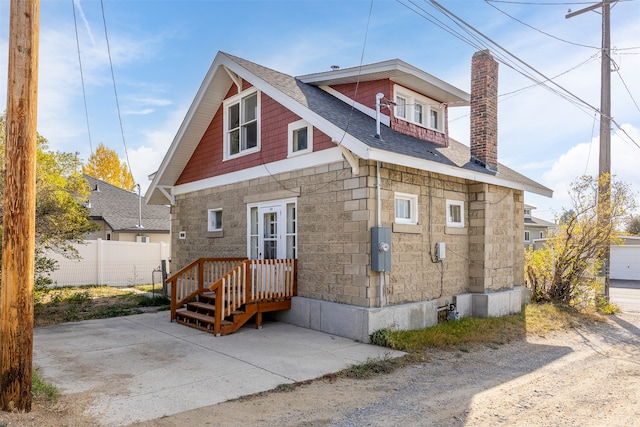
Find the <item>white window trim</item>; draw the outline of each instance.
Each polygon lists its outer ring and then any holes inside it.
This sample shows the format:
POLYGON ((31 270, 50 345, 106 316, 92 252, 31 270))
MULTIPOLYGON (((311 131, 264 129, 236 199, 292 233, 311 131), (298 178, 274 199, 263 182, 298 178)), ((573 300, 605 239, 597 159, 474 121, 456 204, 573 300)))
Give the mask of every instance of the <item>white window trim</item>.
POLYGON ((524 233, 524 240, 525 242, 529 242, 531 241, 530 236, 530 232, 529 230, 525 230, 524 233))
POLYGON ((418 224, 418 195, 406 193, 402 193, 396 192, 394 195, 394 213, 395 223, 400 224, 411 224, 415 225, 418 224), (399 218, 395 216, 396 210, 396 202, 399 200, 409 200, 410 206, 409 218, 399 218))
POLYGON ((540 239, 544 238, 544 233, 543 231, 539 231, 539 237, 540 239))
POLYGON ((446 200, 446 226, 454 228, 465 228, 464 221, 465 216, 464 205, 464 201, 446 200), (454 222, 451 217, 450 212, 450 206, 460 206, 460 222, 454 222))
MULTIPOLYGON (((299 238, 298 231, 298 209, 297 198, 289 198, 263 202, 253 203, 249 203, 246 205, 247 213, 247 240, 246 245, 247 253, 247 258, 252 259, 251 237, 257 237, 257 235, 251 233, 251 224, 252 226, 251 212, 252 208, 256 208, 274 206, 280 206, 281 216, 278 220, 278 228, 286 231, 280 234, 280 239, 277 246, 283 251, 279 254, 286 255, 286 237, 291 235, 295 236, 297 243, 299 238), (294 204, 296 213, 296 225, 294 233, 286 233, 287 218, 286 215, 287 210, 286 208, 288 204, 294 204)), ((296 258, 299 256, 297 244, 296 245, 296 258)))
POLYGON ((207 229, 209 232, 216 231, 222 231, 223 227, 223 226, 224 225, 220 224, 219 228, 214 228, 212 224, 212 215, 217 212, 222 212, 222 208, 217 208, 215 209, 208 209, 208 213, 207 218, 208 222, 207 225, 207 229))
POLYGON ((260 151, 261 141, 260 135, 261 133, 261 97, 256 87, 253 87, 224 100, 223 104, 224 140, 224 146, 223 161, 232 159, 260 151), (244 150, 240 150, 240 152, 232 155, 230 153, 230 142, 228 139, 229 124, 228 123, 228 107, 241 101, 241 99, 252 95, 253 93, 257 93, 257 136, 256 134, 257 142, 256 147, 244 150))
POLYGON ((304 120, 300 120, 288 124, 288 157, 296 156, 308 153, 313 152, 313 126, 304 120), (293 151, 293 135, 294 131, 305 127, 307 128, 307 148, 304 150, 293 151))
POLYGON ((396 114, 396 118, 416 125, 442 133, 444 133, 444 108, 441 103, 405 88, 398 85, 394 85, 394 99, 397 99, 398 96, 406 100, 405 111, 405 116, 403 117, 396 114), (415 107, 416 103, 422 105, 422 122, 417 122, 415 119, 415 107), (434 128, 430 126, 431 116, 431 111, 436 111, 438 115, 438 125, 434 128))

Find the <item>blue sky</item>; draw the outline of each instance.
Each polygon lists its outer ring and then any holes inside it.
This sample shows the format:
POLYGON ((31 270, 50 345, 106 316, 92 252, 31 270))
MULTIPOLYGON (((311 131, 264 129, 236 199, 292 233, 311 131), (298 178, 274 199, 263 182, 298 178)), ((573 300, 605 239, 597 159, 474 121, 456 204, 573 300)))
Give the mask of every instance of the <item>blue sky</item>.
MULTIPOLYGON (((157 169, 218 50, 224 51, 295 76, 328 70, 332 64, 346 67, 399 58, 468 92, 471 55, 478 49, 490 48, 495 54, 497 48, 477 38, 472 45, 446 30, 424 18, 429 13, 433 20, 460 30, 427 0, 296 0, 231 0, 104 0, 103 4, 122 123, 118 117, 100 0, 41 0, 38 130, 56 151, 78 152, 84 161, 101 142, 125 159, 125 143, 133 174, 144 190, 149 184, 147 176, 157 169), (74 2, 91 138, 89 142, 76 40, 73 9, 74 2)), ((525 194, 525 201, 538 207, 533 215, 549 219, 570 203, 566 195, 569 183, 582 173, 597 174, 599 130, 594 112, 584 107, 580 108, 523 76, 508 66, 501 64, 499 86, 499 161, 555 190, 554 199, 525 194)), ((589 12, 566 20, 567 9, 579 10, 593 2, 441 0, 442 5, 518 58, 592 106, 599 107, 601 20, 599 13, 589 12)), ((613 57, 617 70, 612 75, 612 115, 628 136, 614 126, 612 140, 612 171, 620 180, 630 183, 637 193, 640 187, 640 0, 626 0, 613 5, 611 17, 613 57)), ((9 0, 0 0, 0 80, 6 82, 9 15, 9 0)), ((468 145, 468 107, 450 109, 450 131, 452 137, 468 145)), ((1 84, 0 97, 6 105, 6 84, 1 84)))

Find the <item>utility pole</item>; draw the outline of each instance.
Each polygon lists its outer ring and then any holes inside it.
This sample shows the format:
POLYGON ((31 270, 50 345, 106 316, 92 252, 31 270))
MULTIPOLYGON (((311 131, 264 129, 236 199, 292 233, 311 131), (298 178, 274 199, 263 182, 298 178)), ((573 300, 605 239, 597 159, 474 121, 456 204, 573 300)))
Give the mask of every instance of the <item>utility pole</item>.
MULTIPOLYGON (((600 135, 599 160, 599 184, 598 207, 598 222, 603 227, 610 227, 611 199, 610 191, 611 175, 611 69, 610 46, 610 10, 611 0, 605 0, 599 3, 566 15, 567 20, 572 17, 601 7, 602 21, 601 76, 600 135)), ((603 250, 602 258, 605 275, 605 282, 604 291, 606 300, 609 301, 609 273, 610 245, 603 250)))
POLYGON ((3 205, 2 270, 0 289, 0 410, 30 412, 32 403, 31 388, 32 375, 34 299, 35 197, 37 87, 40 9, 39 0, 11 0, 6 129, 5 182, 3 205))

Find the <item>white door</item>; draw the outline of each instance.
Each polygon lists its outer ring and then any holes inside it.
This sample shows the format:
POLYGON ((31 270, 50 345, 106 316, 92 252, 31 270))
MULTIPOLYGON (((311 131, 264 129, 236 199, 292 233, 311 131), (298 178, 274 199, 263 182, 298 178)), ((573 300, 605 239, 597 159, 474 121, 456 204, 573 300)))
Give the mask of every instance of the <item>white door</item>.
POLYGON ((262 260, 267 259, 275 259, 284 258, 285 253, 284 242, 284 231, 281 206, 262 206, 258 208, 258 251, 257 258, 262 260))

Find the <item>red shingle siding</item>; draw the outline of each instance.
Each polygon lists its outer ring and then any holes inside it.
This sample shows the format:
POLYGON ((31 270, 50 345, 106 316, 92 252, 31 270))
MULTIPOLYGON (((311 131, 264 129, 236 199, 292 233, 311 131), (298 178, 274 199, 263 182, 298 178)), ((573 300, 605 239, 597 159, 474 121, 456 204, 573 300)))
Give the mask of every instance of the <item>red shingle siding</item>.
MULTIPOLYGON (((185 168, 176 183, 178 185, 224 174, 288 158, 288 124, 301 118, 263 93, 261 93, 260 104, 261 117, 260 124, 260 151, 223 162, 224 121, 224 110, 222 103, 185 168)), ((335 146, 327 135, 314 128, 314 152, 335 146)), ((233 84, 226 97, 226 99, 238 93, 233 84)), ((243 81, 243 89, 247 89, 252 86, 243 81)))
MULTIPOLYGON (((356 83, 345 84, 332 86, 333 89, 352 99, 359 103, 375 110, 376 96, 377 93, 383 93, 387 99, 393 99, 392 83, 388 80, 377 80, 373 81, 362 82, 357 85, 357 94, 356 91, 356 83)), ((389 115, 389 111, 383 108, 382 113, 388 115, 389 115)))
MULTIPOLYGON (((387 99, 394 100, 393 82, 388 80, 380 80, 364 82, 359 83, 356 91, 356 83, 345 84, 332 86, 333 89, 354 100, 354 94, 357 102, 375 110, 376 93, 383 93, 387 99)), ((443 146, 448 146, 448 110, 445 105, 445 115, 444 120, 445 126, 444 133, 422 127, 403 120, 395 119, 394 114, 393 107, 387 108, 383 106, 381 109, 381 113, 392 117, 391 124, 391 128, 396 131, 405 134, 443 146)), ((426 93, 422 95, 428 96, 426 93)))

